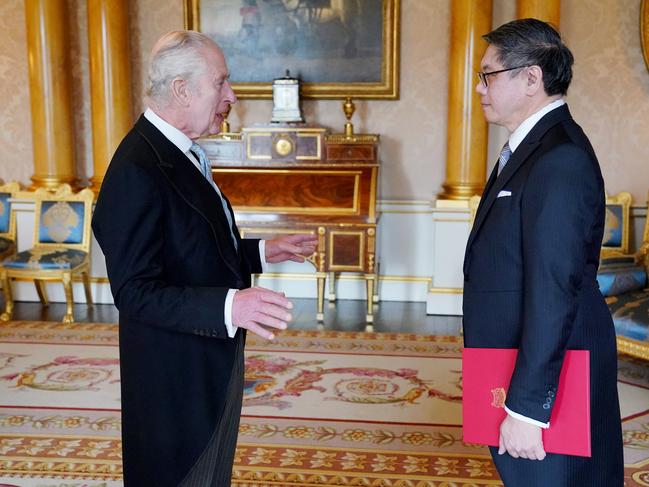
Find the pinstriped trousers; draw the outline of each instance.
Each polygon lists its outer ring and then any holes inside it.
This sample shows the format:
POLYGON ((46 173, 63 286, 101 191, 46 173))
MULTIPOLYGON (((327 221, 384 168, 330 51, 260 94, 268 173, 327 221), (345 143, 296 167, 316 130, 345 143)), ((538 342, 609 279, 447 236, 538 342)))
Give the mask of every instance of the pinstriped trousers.
POLYGON ((217 426, 207 446, 184 480, 180 483, 178 487, 229 487, 231 483, 231 478, 239 425, 242 402, 244 379, 244 341, 241 332, 236 334, 237 348, 223 413, 217 426))

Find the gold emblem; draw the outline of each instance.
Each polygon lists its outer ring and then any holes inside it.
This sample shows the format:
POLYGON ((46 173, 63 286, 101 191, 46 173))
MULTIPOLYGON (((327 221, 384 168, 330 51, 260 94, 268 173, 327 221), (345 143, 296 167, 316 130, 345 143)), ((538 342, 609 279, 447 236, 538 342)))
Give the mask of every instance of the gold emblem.
POLYGON ((503 408, 505 403, 506 397, 506 392, 503 387, 499 387, 491 390, 491 392, 493 397, 491 405, 496 408, 503 408))
POLYGON ((50 237, 54 242, 61 243, 65 241, 72 233, 79 223, 79 217, 67 202, 57 202, 44 213, 42 221, 47 230, 50 237))
POLYGON ((290 154, 293 150, 293 144, 291 140, 287 138, 281 137, 276 140, 275 145, 275 150, 279 156, 285 157, 290 154))

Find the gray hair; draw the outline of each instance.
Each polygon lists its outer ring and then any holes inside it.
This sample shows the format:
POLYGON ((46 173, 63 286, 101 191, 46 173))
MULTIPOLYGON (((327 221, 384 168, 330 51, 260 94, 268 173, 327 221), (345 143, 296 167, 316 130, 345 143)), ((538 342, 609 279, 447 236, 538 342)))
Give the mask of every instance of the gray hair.
POLYGON ((145 92, 146 96, 158 103, 166 104, 169 100, 171 80, 181 78, 192 84, 205 73, 206 65, 203 50, 217 45, 210 38, 198 32, 184 30, 169 32, 157 41, 151 53, 145 92))

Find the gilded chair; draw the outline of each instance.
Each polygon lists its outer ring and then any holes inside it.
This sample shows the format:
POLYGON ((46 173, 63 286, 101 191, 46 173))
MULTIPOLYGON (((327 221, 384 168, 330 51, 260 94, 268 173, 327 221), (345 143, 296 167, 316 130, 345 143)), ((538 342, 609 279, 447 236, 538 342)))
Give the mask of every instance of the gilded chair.
POLYGON ((15 216, 11 209, 11 199, 20 189, 20 185, 16 182, 0 185, 0 262, 15 252, 16 248, 16 229, 15 216))
POLYGON ((649 218, 645 225, 643 241, 638 252, 631 255, 615 255, 602 258, 597 278, 601 292, 605 297, 614 321, 617 339, 618 351, 638 358, 649 360, 649 218))
POLYGON ((614 196, 606 196, 606 202, 605 225, 601 253, 602 258, 628 255, 629 251, 629 237, 630 209, 632 201, 632 197, 630 193, 626 192, 621 192, 614 196))
POLYGON ((89 280, 91 232, 90 223, 94 194, 89 188, 73 194, 69 185, 65 184, 52 191, 42 188, 34 192, 35 206, 35 225, 33 247, 5 259, 0 270, 0 276, 5 292, 5 312, 0 316, 0 320, 7 321, 11 319, 13 314, 13 300, 10 280, 17 278, 34 280, 39 298, 44 305, 49 304, 44 281, 57 280, 62 281, 65 293, 67 309, 62 322, 73 322, 73 298, 72 283, 74 275, 81 275, 83 281, 87 305, 92 306, 92 299, 89 280))

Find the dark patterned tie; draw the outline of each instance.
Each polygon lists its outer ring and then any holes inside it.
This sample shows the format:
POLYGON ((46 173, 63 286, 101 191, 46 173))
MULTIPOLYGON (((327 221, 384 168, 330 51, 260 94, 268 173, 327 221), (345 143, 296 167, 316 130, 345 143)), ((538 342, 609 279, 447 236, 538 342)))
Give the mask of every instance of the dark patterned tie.
POLYGON ((498 174, 499 176, 507 163, 512 153, 508 142, 506 142, 501 150, 498 162, 498 174))
POLYGON ((204 176, 216 191, 221 201, 224 212, 227 219, 232 239, 234 243, 235 249, 238 249, 237 241, 233 231, 233 217, 223 196, 220 190, 212 178, 211 165, 204 150, 197 143, 193 143, 190 149, 198 158, 203 176, 204 176))

